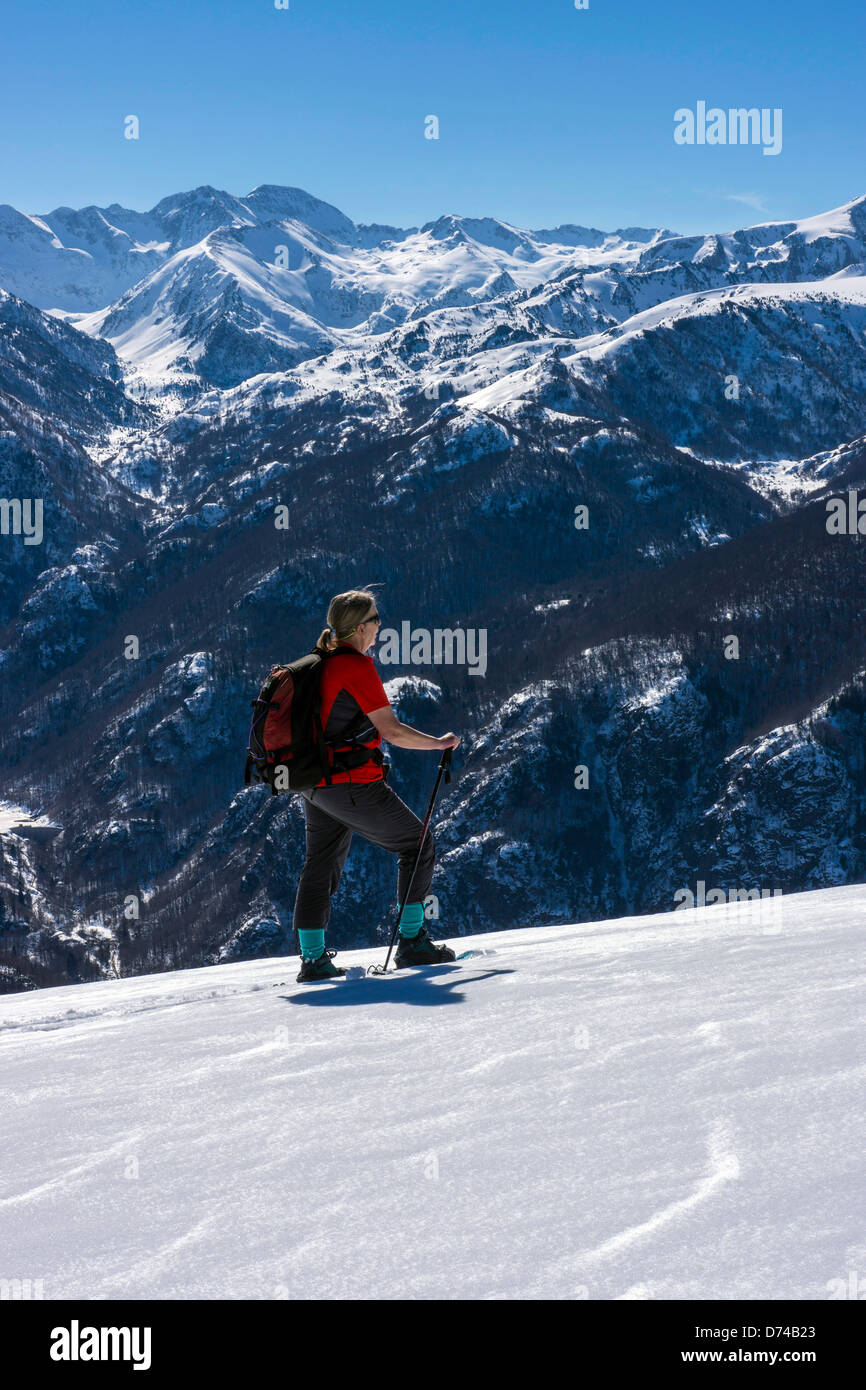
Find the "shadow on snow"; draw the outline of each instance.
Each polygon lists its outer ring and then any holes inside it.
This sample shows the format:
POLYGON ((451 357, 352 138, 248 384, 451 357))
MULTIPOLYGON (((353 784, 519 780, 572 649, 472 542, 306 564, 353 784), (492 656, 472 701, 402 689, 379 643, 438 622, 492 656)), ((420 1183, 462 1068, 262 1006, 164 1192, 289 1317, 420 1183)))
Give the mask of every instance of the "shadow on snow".
POLYGON ((324 989, 318 984, 300 986, 297 994, 278 996, 295 1005, 331 1006, 369 1004, 378 1002, 436 1006, 461 1002, 465 996, 455 988, 460 984, 515 973, 510 969, 490 969, 481 974, 468 976, 465 968, 444 964, 427 967, 416 967, 411 975, 366 976, 355 979, 320 982, 330 987, 324 989), (447 971, 451 978, 442 979, 447 971))

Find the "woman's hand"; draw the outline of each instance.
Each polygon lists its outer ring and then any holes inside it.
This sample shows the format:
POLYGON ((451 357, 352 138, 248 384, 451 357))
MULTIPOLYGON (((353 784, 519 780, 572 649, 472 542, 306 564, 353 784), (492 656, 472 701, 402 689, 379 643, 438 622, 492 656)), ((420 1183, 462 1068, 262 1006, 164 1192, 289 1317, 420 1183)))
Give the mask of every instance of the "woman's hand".
POLYGON ((398 720, 391 705, 387 705, 368 713, 368 717, 385 741, 396 746, 422 750, 439 751, 456 747, 460 741, 459 736, 451 732, 440 738, 416 730, 398 720))

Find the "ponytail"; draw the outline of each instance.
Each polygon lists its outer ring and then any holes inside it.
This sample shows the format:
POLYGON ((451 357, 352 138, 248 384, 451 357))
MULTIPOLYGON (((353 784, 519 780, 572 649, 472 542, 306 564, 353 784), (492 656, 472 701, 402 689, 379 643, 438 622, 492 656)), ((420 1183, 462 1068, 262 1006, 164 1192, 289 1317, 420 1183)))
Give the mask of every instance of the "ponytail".
POLYGON ((369 588, 349 591, 334 596, 329 605, 327 617, 328 625, 322 630, 314 649, 322 654, 334 651, 340 642, 352 636, 372 605, 376 604, 376 596, 369 588))
POLYGON ((315 650, 322 654, 334 650, 337 644, 331 628, 326 626, 322 631, 315 645, 315 650))

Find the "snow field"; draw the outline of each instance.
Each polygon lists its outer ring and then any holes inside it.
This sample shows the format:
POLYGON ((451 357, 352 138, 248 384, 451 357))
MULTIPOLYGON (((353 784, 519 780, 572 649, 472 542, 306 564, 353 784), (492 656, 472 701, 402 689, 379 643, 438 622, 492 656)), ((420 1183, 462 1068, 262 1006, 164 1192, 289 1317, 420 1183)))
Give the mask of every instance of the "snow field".
MULTIPOLYGON (((296 985, 296 957, 0 997, 0 1047, 4 1124, 0 1222, 0 1277, 43 1279, 45 1298, 658 1299, 828 1298, 831 1281, 866 1272, 863 1000, 864 886, 793 895, 770 928, 760 903, 722 905, 643 918, 487 934, 458 943, 485 953, 458 964, 313 986, 296 985)), ((385 955, 371 950, 340 953, 340 964, 361 968, 385 955)))

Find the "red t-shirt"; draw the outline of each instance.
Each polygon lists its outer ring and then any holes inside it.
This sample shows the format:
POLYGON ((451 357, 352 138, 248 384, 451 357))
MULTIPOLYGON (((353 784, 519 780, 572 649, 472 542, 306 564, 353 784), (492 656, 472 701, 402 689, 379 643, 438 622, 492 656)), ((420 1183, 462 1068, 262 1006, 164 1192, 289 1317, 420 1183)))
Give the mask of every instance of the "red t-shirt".
MULTIPOLYGON (((375 665, 373 658, 350 647, 325 658, 320 683, 322 728, 327 740, 338 739, 341 733, 358 715, 359 710, 365 715, 390 703, 375 665)), ((366 783, 382 779, 383 773, 381 765, 370 762, 350 771, 336 772, 331 776, 334 783, 366 783)), ((363 746, 377 748, 381 745, 381 735, 374 729, 370 736, 363 739, 363 746)), ((324 779, 316 785, 327 785, 324 779)))

